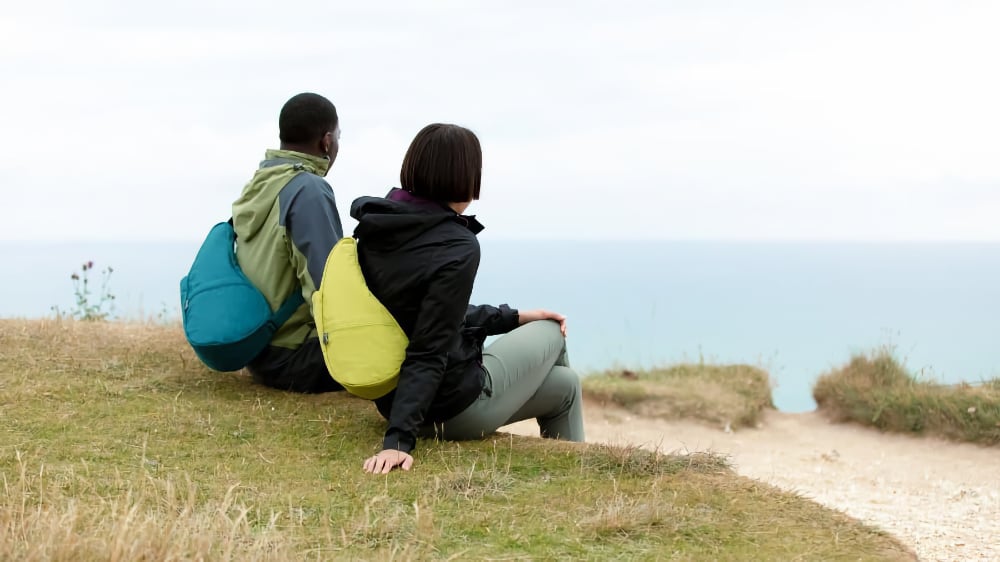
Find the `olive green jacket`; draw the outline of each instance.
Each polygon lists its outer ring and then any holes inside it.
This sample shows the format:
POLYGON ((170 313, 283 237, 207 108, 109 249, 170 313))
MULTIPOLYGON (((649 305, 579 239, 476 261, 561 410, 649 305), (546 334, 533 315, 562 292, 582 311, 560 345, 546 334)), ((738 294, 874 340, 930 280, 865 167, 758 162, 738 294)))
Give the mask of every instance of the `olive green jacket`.
POLYGON ((270 345, 295 350, 316 333, 311 309, 312 293, 319 287, 326 259, 343 232, 332 188, 323 178, 329 167, 329 161, 325 158, 287 150, 266 150, 265 159, 232 207, 233 224, 237 235, 237 259, 242 270, 267 299, 274 311, 296 290, 301 290, 305 302, 275 334, 270 345), (299 174, 306 174, 290 184, 299 174))

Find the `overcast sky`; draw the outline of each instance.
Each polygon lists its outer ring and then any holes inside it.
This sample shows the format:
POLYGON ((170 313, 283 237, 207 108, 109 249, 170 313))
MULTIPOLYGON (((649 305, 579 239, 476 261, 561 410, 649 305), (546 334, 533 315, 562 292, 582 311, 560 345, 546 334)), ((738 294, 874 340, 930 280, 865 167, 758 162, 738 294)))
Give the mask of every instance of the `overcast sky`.
POLYGON ((399 166, 408 143, 423 124, 438 121, 459 123, 478 132, 484 148, 483 198, 472 207, 494 238, 591 238, 901 240, 1000 240, 1000 1, 890 1, 482 2, 194 1, 144 2, 140 1, 6 2, 0 16, 1 240, 200 239, 228 210, 268 148, 277 147, 277 114, 287 97, 302 91, 320 92, 337 104, 343 133, 339 158, 329 176, 345 221, 351 199, 381 193, 398 183, 399 166))

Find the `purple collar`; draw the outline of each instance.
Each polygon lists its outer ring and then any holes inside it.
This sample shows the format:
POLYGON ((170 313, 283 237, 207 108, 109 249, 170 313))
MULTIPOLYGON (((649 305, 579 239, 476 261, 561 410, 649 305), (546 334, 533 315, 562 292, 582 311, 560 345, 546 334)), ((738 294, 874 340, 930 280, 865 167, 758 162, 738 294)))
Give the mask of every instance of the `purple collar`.
POLYGON ((448 206, 413 194, 400 188, 394 188, 387 194, 386 199, 391 201, 407 203, 427 210, 444 210, 453 213, 456 219, 474 233, 472 234, 477 234, 484 229, 483 225, 476 219, 475 215, 462 215, 457 213, 448 206))
POLYGON ((393 188, 386 197, 387 200, 408 203, 422 208, 438 210, 442 209, 453 211, 450 207, 445 206, 425 198, 418 196, 399 188, 393 188))

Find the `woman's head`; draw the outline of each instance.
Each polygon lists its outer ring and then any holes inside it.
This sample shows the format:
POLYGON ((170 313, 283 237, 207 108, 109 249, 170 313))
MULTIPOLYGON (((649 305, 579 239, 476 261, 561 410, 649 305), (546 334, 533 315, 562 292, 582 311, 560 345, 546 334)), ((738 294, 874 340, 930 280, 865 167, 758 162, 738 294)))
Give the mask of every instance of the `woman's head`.
POLYGON ((407 151, 402 164, 400 175, 401 188, 418 196, 442 203, 466 203, 479 198, 482 172, 482 154, 479 140, 473 132, 463 127, 447 124, 432 124, 425 127, 416 135, 407 151))

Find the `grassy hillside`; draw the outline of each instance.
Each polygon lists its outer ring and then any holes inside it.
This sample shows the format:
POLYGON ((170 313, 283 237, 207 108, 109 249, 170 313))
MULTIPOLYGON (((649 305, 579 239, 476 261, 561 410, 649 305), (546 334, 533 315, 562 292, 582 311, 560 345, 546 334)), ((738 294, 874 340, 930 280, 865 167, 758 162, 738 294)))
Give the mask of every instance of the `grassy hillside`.
POLYGON ((838 421, 852 421, 889 431, 936 435, 955 440, 975 442, 990 445, 1000 444, 1000 378, 977 385, 945 385, 919 380, 906 370, 889 352, 881 352, 855 356, 845 365, 821 376, 814 385, 813 394, 819 409, 838 421))
POLYGON ((696 419, 718 427, 729 426, 733 428, 756 426, 764 410, 773 407, 769 375, 761 369, 746 365, 716 365, 700 364, 684 364, 648 371, 616 370, 584 378, 584 395, 599 402, 612 402, 641 415, 671 419, 696 419))
POLYGON ((467 559, 910 560, 909 552, 891 537, 814 503, 734 474, 720 458, 708 455, 664 456, 638 450, 561 443, 504 435, 467 443, 420 442, 413 471, 380 476, 362 474, 361 463, 378 446, 384 423, 369 403, 338 394, 304 396, 272 391, 252 384, 245 375, 212 373, 199 366, 177 327, 48 321, 0 320, 0 560, 198 560, 467 559))

